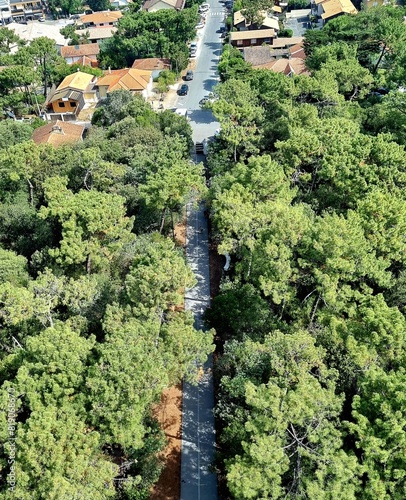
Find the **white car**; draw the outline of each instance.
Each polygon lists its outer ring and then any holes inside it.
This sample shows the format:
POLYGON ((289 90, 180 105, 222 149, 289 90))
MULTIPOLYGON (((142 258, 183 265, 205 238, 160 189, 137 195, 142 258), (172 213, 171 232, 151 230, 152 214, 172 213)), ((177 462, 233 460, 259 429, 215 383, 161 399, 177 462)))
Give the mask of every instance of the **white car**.
POLYGON ((210 9, 210 5, 208 3, 204 3, 200 5, 198 10, 200 11, 198 12, 206 12, 210 9))
POLYGON ((199 23, 195 26, 196 29, 200 29, 204 28, 205 24, 204 26, 204 23, 201 22, 199 23))

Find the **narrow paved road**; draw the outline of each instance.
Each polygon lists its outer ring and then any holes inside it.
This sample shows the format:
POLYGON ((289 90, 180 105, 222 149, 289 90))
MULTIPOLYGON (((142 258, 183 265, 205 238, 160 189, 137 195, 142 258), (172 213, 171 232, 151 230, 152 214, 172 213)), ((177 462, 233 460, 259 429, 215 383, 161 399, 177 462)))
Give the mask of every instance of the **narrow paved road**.
MULTIPOLYGON (((184 382, 183 387, 181 473, 181 500, 217 500, 217 477, 210 469, 214 459, 215 451, 214 394, 212 371, 212 358, 204 366, 204 374, 196 387, 184 382)), ((177 108, 187 108, 193 131, 193 142, 201 142, 206 138, 213 136, 219 126, 210 111, 200 109, 199 104, 200 99, 209 93, 218 82, 217 67, 222 48, 221 40, 217 31, 224 20, 224 9, 218 0, 211 0, 211 9, 208 13, 205 28, 198 33, 198 45, 196 67, 193 81, 189 82, 189 94, 178 99, 177 108)), ((204 211, 204 204, 200 204, 197 209, 189 205, 187 211, 186 250, 187 260, 197 277, 197 285, 185 293, 185 309, 193 311, 196 328, 202 328, 202 314, 210 301, 210 282, 207 221, 204 211)), ((195 161, 202 161, 203 157, 194 157, 195 161)))

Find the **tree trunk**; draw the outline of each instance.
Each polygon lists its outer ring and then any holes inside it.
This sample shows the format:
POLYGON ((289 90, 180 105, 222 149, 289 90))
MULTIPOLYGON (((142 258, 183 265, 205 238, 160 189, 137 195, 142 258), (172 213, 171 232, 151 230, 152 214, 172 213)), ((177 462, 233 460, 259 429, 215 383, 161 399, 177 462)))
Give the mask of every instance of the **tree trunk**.
POLYGON ((90 274, 91 270, 91 258, 90 254, 88 254, 86 264, 86 270, 87 274, 90 274))
POLYGON ((44 79, 44 97, 48 96, 47 95, 47 91, 48 81, 46 67, 46 59, 44 55, 43 63, 44 79))
POLYGON ((321 294, 318 295, 318 296, 312 312, 310 320, 309 327, 313 324, 314 318, 321 298, 321 294))
POLYGON ((174 223, 173 212, 171 209, 171 218, 172 232, 173 240, 175 243, 175 236, 174 223))
POLYGON ((84 178, 84 185, 85 187, 89 192, 92 188, 92 172, 91 170, 87 170, 86 174, 84 178), (87 182, 90 177, 90 183, 88 186, 88 182, 87 182))
POLYGON ((161 235, 164 227, 165 220, 167 209, 166 207, 163 211, 161 218, 161 223, 159 232, 160 232, 161 235))
POLYGON ((382 49, 380 56, 373 70, 373 74, 375 74, 379 66, 387 48, 386 44, 385 44, 382 49))
POLYGON ((31 206, 35 205, 34 204, 34 187, 30 180, 31 179, 27 179, 28 185, 29 185, 30 201, 31 206))

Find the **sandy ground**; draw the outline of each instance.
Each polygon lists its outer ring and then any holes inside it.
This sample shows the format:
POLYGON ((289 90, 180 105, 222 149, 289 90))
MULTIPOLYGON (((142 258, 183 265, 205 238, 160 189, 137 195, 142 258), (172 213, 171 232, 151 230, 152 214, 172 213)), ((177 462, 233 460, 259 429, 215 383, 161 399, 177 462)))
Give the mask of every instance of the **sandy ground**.
MULTIPOLYGON (((165 463, 164 468, 159 480, 151 490, 150 500, 179 500, 180 496, 181 437, 182 407, 182 394, 181 385, 177 385, 166 390, 162 394, 160 403, 154 409, 153 414, 160 424, 165 433, 167 440, 167 445, 161 455, 165 463)), ((175 226, 175 235, 177 243, 181 246, 185 245, 186 241, 186 228, 185 221, 175 226)))
POLYGON ((168 440, 167 446, 161 456, 165 462, 165 466, 159 480, 155 485, 151 491, 150 500, 179 500, 180 496, 180 464, 181 442, 181 427, 182 395, 181 386, 179 385, 165 390, 162 395, 160 404, 155 407, 153 413, 161 425, 168 440))

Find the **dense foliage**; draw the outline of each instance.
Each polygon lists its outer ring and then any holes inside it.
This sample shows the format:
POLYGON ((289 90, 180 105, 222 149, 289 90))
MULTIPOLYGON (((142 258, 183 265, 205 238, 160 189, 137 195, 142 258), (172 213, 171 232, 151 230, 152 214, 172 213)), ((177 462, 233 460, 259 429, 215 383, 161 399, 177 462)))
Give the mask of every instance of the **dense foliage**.
POLYGON ((306 33, 305 42, 311 76, 288 77, 264 70, 252 70, 236 51, 227 49, 219 65, 223 83, 217 87, 216 100, 210 105, 222 126, 218 140, 211 146, 210 165, 211 174, 210 207, 216 241, 221 253, 230 253, 232 266, 206 317, 224 341, 224 352, 217 366, 219 386, 217 413, 222 428, 219 466, 233 498, 375 499, 403 499, 406 489, 404 445, 406 433, 404 385, 406 362, 405 273, 406 196, 405 76, 406 36, 403 8, 388 7, 374 9, 330 21, 323 30, 306 33))
POLYGON ((110 96, 95 118, 97 123, 86 140, 77 145, 60 147, 38 146, 29 140, 28 126, 7 121, 8 147, 0 148, 0 344, 1 411, 0 494, 2 498, 104 499, 109 498, 146 499, 151 485, 159 477, 160 465, 157 455, 165 443, 162 432, 152 418, 151 408, 159 399, 163 389, 186 377, 193 381, 197 375, 197 367, 212 350, 212 334, 195 330, 191 314, 182 311, 183 289, 194 285, 194 275, 186 265, 183 251, 172 238, 173 225, 182 215, 186 202, 204 193, 205 187, 201 166, 189 162, 191 131, 185 118, 164 113, 157 115, 141 97, 120 90, 110 96), (18 451, 14 463, 7 462, 11 451, 7 424, 11 393, 15 404, 18 451), (10 491, 7 479, 11 465, 18 480, 14 491, 10 491))
POLYGON ((119 20, 118 29, 112 38, 108 39, 102 44, 99 59, 102 68, 114 68, 131 67, 135 59, 152 57, 169 58, 174 71, 179 72, 187 67, 189 52, 186 43, 194 38, 196 34, 195 26, 199 19, 196 5, 181 11, 170 9, 164 9, 149 13, 134 6, 119 20))

